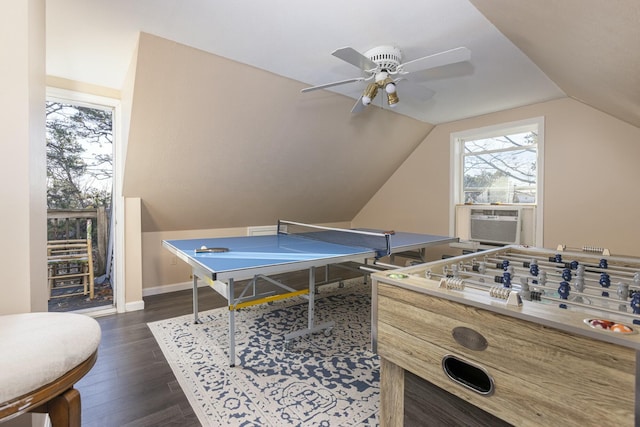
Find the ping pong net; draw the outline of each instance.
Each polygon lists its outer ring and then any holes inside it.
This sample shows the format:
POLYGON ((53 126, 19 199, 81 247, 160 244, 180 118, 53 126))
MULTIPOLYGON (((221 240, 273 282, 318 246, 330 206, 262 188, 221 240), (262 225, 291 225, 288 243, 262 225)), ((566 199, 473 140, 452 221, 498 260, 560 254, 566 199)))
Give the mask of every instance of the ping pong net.
POLYGON ((391 252, 390 237, 388 233, 346 229, 327 227, 283 220, 278 220, 278 234, 292 235, 315 240, 336 244, 373 250, 378 258, 389 255, 391 252))

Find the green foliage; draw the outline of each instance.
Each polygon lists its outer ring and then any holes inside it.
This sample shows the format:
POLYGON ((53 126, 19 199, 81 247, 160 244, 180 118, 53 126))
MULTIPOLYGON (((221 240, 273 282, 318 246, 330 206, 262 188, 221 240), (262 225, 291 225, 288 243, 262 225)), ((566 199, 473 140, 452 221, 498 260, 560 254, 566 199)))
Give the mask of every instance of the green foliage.
POLYGON ((46 102, 47 120, 47 182, 48 186, 47 203, 49 209, 80 209, 99 206, 109 206, 111 201, 111 188, 105 189, 95 184, 100 181, 112 180, 112 154, 97 153, 88 149, 93 147, 112 146, 112 111, 76 106, 54 102, 46 102))

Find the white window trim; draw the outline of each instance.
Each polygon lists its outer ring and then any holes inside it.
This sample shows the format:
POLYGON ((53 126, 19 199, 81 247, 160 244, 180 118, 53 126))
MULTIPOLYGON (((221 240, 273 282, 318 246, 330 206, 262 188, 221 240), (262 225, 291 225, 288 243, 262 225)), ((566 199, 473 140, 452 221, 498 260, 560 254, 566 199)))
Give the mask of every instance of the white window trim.
POLYGON ((538 129, 537 150, 537 185, 536 208, 536 222, 535 245, 543 248, 543 226, 544 176, 544 116, 532 118, 499 124, 457 132, 450 133, 450 187, 449 234, 454 236, 455 230, 455 205, 462 203, 460 199, 462 182, 461 181, 462 160, 461 151, 462 145, 460 140, 469 139, 480 139, 500 135, 519 133, 527 130, 533 125, 537 125, 538 129))

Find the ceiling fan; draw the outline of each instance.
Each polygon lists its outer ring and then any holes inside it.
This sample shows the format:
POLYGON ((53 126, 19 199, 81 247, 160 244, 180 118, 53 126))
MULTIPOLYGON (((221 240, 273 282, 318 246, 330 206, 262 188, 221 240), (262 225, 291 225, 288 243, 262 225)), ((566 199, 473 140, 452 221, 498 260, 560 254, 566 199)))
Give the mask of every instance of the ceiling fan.
POLYGON ((351 113, 358 113, 371 103, 380 88, 385 90, 389 107, 395 107, 399 101, 396 85, 400 84, 407 89, 405 93, 421 101, 426 101, 434 95, 434 91, 418 84, 412 80, 414 73, 442 66, 470 60, 470 50, 465 47, 459 47, 402 63, 402 51, 397 46, 383 45, 371 49, 362 54, 349 46, 332 51, 332 55, 357 67, 363 72, 363 76, 301 89, 302 94, 308 92, 354 82, 370 82, 352 109, 351 113))

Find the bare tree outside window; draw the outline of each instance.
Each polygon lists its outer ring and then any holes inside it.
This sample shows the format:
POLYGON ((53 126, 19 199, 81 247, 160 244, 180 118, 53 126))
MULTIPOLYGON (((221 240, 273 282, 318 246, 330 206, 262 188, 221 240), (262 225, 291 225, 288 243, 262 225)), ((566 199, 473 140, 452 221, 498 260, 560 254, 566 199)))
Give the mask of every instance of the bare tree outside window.
POLYGON ((80 209, 101 206, 109 207, 111 203, 112 179, 112 111, 54 102, 46 102, 47 156, 47 205, 49 209, 80 209))
POLYGON ((488 204, 493 203, 518 204, 525 203, 536 203, 537 191, 537 132, 530 131, 515 134, 496 136, 488 138, 468 140, 463 141, 462 161, 463 179, 463 202, 468 203, 488 204))

